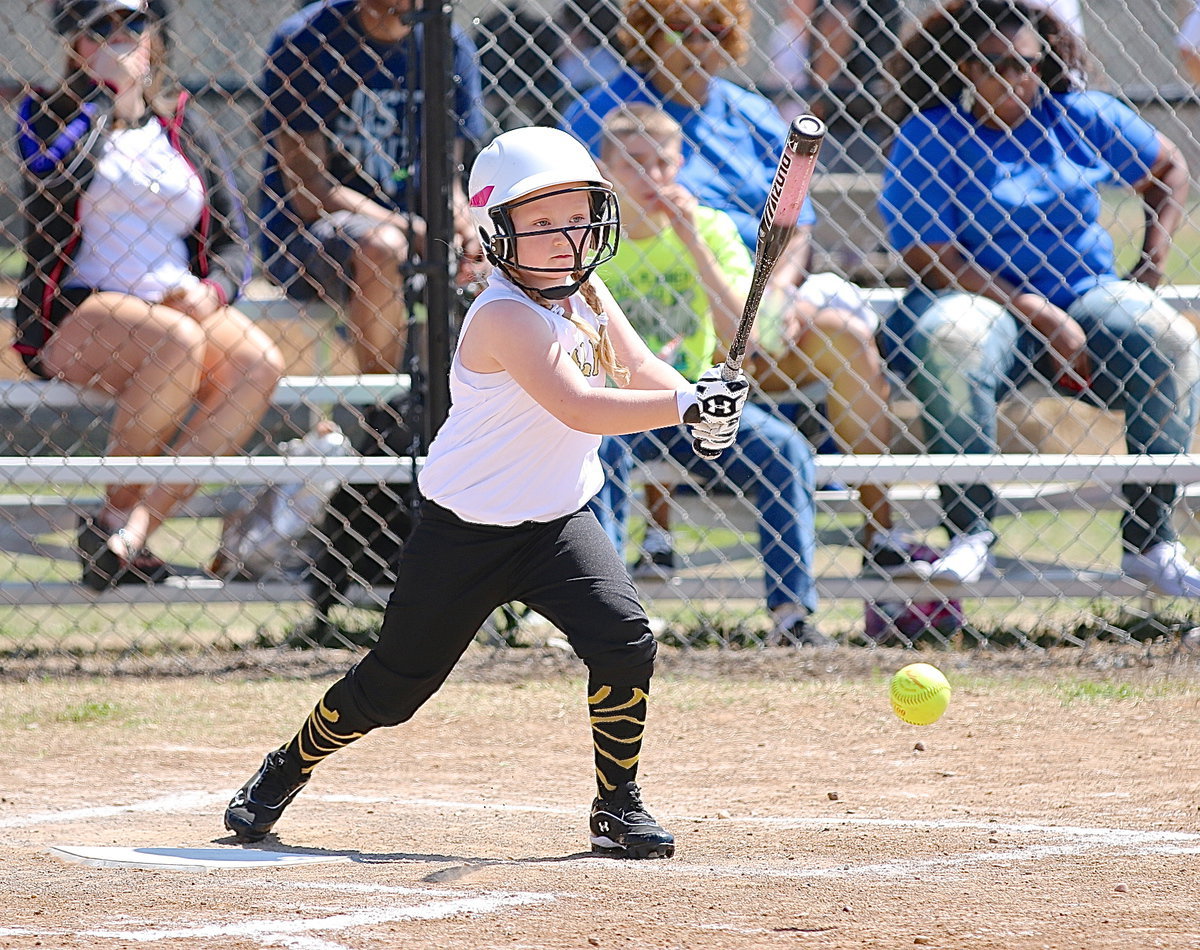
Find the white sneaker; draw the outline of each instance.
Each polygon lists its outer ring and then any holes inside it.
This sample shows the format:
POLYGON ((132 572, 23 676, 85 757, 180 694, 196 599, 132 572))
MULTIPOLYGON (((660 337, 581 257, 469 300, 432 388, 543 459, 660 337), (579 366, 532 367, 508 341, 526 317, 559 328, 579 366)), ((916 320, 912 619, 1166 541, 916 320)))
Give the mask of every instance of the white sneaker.
POLYGON ((939 559, 933 565, 929 575, 930 582, 971 583, 978 581, 991 562, 989 547, 997 538, 991 530, 976 533, 956 536, 939 559))
POLYGON ((914 558, 914 552, 922 546, 893 530, 875 532, 864 554, 860 577, 889 577, 899 579, 927 579, 932 569, 932 561, 914 558))
POLYGON ((1121 564, 1123 573, 1145 584, 1164 596, 1200 599, 1200 572, 1188 560, 1185 549, 1180 542, 1161 542, 1142 553, 1124 553, 1121 564))

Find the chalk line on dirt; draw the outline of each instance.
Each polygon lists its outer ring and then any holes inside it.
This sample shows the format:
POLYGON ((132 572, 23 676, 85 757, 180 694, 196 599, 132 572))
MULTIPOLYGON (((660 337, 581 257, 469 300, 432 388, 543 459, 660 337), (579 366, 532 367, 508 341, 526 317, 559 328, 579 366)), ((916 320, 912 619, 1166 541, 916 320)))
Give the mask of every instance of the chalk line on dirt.
MULTIPOLYGON (((678 822, 731 824, 743 823, 802 828, 842 825, 939 830, 981 830, 1017 834, 1038 834, 1093 839, 1115 845, 1135 845, 1153 842, 1183 845, 1200 842, 1199 833, 1142 830, 1070 825, 1045 825, 987 820, 939 819, 910 819, 845 816, 779 816, 737 815, 721 818, 668 813, 666 818, 678 822)), ((75 822, 137 813, 205 811, 217 804, 223 805, 231 793, 227 792, 184 791, 129 804, 97 806, 0 818, 0 829, 75 822)), ((499 802, 460 801, 439 799, 327 794, 306 796, 302 801, 341 804, 391 805, 400 808, 540 814, 571 816, 582 814, 586 808, 499 802)))
MULTIPOLYGON (((901 858, 862 865, 790 866, 688 864, 687 859, 647 866, 622 862, 622 873, 679 877, 801 879, 925 878, 958 869, 1037 862, 1109 850, 1123 856, 1200 855, 1200 834, 1176 831, 953 819, 909 819, 855 816, 765 816, 697 817, 675 814, 668 820, 733 828, 746 825, 804 831, 842 828, 961 831, 1045 839, 1016 847, 926 858, 901 858)), ((228 923, 167 923, 138 929, 123 925, 82 930, 42 932, 19 928, 0 928, 0 937, 65 935, 141 943, 210 938, 242 938, 266 947, 282 946, 294 950, 348 950, 335 940, 339 933, 404 921, 445 919, 467 914, 493 914, 553 901, 564 895, 553 892, 504 891, 483 893, 354 882, 322 882, 275 879, 260 881, 263 888, 302 888, 389 896, 387 908, 358 907, 306 920, 261 919, 228 923)), ((146 801, 9 817, 0 822, 0 829, 118 817, 134 813, 207 811, 225 800, 226 793, 190 791, 156 797, 146 801)), ((309 797, 310 802, 384 804, 399 809, 454 811, 489 811, 570 816, 581 814, 584 809, 518 803, 333 795, 309 797)), ((489 866, 511 865, 544 870, 564 868, 562 860, 486 861, 489 866)))
POLYGON ((149 812, 176 812, 206 809, 218 802, 223 802, 227 797, 217 793, 189 791, 162 796, 137 803, 87 807, 4 818, 0 820, 0 829, 73 822, 117 816, 125 814, 149 812))
POLYGON ((450 896, 441 896, 405 906, 372 909, 366 908, 305 920, 282 920, 262 919, 223 924, 169 925, 143 929, 122 929, 94 928, 75 930, 36 931, 24 928, 0 928, 0 936, 32 936, 39 937, 68 935, 145 943, 169 940, 195 940, 207 938, 236 937, 251 939, 266 945, 285 945, 301 950, 342 950, 341 946, 312 938, 311 934, 332 933, 403 921, 444 919, 461 915, 497 913, 508 909, 550 902, 557 898, 553 893, 502 892, 480 895, 449 892, 450 896))

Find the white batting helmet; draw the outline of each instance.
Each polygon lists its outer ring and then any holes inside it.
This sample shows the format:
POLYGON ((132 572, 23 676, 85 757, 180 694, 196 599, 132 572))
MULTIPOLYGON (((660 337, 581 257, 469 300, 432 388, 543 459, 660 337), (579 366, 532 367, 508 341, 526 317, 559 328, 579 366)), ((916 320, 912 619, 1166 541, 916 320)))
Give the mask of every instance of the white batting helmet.
POLYGON ((611 259, 616 251, 620 223, 617 202, 611 184, 606 181, 586 148, 566 132, 542 127, 513 129, 496 137, 476 158, 469 177, 470 206, 487 259, 513 277, 510 269, 517 267, 545 273, 574 273, 579 277, 565 288, 539 289, 538 293, 553 300, 570 295, 601 264, 611 259), (571 268, 530 268, 518 262, 511 208, 531 193, 562 184, 565 191, 587 192, 591 207, 591 222, 585 227, 568 231, 576 262, 571 268))

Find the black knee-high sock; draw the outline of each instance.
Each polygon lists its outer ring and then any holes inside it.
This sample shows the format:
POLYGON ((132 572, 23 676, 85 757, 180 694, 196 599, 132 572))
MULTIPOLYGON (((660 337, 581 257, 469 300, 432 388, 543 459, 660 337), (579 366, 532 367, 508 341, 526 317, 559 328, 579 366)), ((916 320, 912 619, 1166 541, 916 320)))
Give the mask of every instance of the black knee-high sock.
POLYGON ((344 679, 334 684, 314 708, 296 735, 286 747, 286 754, 291 762, 298 764, 300 777, 306 781, 316 766, 328 756, 363 736, 376 726, 364 718, 351 699, 344 679))
POLYGON ((588 701, 594 747, 597 782, 601 796, 636 778, 645 725, 649 684, 648 680, 636 686, 612 686, 590 683, 588 701))

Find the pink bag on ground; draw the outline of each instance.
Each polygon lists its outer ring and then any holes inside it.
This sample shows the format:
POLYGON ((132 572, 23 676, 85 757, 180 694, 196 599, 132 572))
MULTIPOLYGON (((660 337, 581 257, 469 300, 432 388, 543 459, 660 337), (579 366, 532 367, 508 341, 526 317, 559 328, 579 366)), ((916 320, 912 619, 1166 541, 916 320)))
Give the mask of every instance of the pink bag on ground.
MULTIPOLYGON (((965 621, 961 600, 945 599, 936 601, 907 602, 903 601, 864 601, 866 636, 880 644, 892 642, 914 642, 924 636, 934 635, 938 638, 949 638, 961 630, 965 621)), ((924 544, 914 544, 909 550, 914 561, 936 562, 940 555, 938 551, 924 544)))

